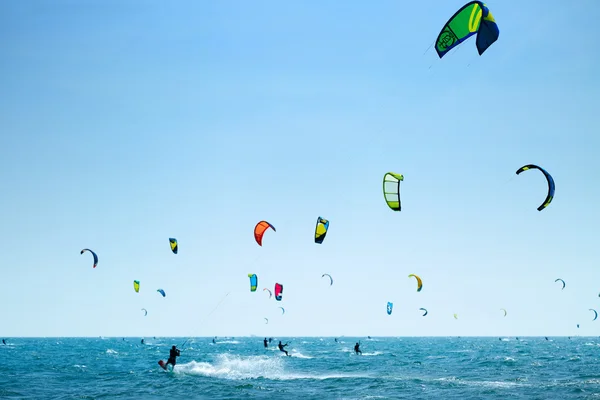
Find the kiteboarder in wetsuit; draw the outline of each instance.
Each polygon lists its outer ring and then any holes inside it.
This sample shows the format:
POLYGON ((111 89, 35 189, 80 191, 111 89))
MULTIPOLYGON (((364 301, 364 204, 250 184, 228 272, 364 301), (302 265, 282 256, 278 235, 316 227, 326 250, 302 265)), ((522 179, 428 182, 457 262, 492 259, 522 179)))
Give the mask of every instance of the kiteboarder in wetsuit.
POLYGON ((141 340, 141 344, 144 344, 144 340, 143 337, 141 340))
POLYGON ((285 352, 286 356, 289 356, 288 351, 287 351, 283 348, 289 345, 288 344, 287 342, 285 345, 280 341, 279 340, 278 347, 281 352, 285 352))
POLYGON ((358 343, 356 343, 354 347, 354 350, 356 354, 361 354, 362 356, 362 352, 359 347, 361 345, 358 343))
POLYGON ((180 356, 180 350, 177 349, 175 345, 174 345, 170 351, 169 359, 165 365, 165 369, 166 369, 168 364, 170 364, 174 367, 176 364, 176 357, 180 356))
POLYGON ((268 343, 267 338, 264 338, 263 344, 264 342, 264 348, 268 348, 268 343))
POLYGON ((3 346, 4 345, 6 345, 5 339, 2 339, 3 346))

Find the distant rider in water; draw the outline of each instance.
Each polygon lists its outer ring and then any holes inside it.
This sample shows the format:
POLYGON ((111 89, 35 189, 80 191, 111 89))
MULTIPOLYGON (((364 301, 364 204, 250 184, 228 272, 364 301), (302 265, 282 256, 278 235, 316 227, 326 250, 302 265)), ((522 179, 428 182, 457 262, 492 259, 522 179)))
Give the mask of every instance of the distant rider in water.
POLYGON ((264 338, 263 342, 264 344, 264 348, 268 348, 268 343, 267 338, 264 338))
POLYGON ((356 343, 354 347, 354 350, 357 355, 360 354, 362 355, 362 352, 359 347, 361 345, 358 343, 356 343))
POLYGON ((180 356, 180 350, 177 349, 175 345, 174 345, 170 351, 169 359, 165 365, 165 369, 170 364, 174 367, 176 364, 176 357, 180 356))
POLYGON ((287 351, 283 348, 289 345, 288 344, 287 342, 285 345, 280 341, 279 340, 278 347, 281 352, 285 352, 286 356, 289 356, 288 351, 287 351))

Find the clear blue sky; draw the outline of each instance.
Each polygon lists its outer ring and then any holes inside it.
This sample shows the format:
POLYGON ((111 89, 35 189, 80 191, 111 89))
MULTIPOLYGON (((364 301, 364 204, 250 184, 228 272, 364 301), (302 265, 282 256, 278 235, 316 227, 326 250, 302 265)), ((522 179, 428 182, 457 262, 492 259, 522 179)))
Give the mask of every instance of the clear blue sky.
POLYGON ((440 61, 431 45, 445 22, 463 3, 459 1, 178 1, 109 1, 4 1, 0 6, 0 336, 103 336, 500 335, 600 335, 600 319, 592 323, 589 308, 600 308, 598 173, 600 169, 598 52, 596 48, 600 3, 595 0, 561 1, 495 1, 488 3, 500 27, 500 39, 480 58, 471 39, 440 61), (388 171, 403 173, 401 213, 390 211, 382 197, 382 176, 388 171), (556 198, 544 212, 535 210, 546 196, 546 181, 538 170, 515 176, 516 169, 531 162, 545 167, 556 180, 556 198), (313 244, 314 227, 318 215, 331 220, 330 230, 323 245, 313 244), (265 218, 278 229, 266 233, 262 248, 254 242, 253 225, 265 218), (284 299, 280 304, 261 291, 277 282, 284 284, 284 299), (250 294, 247 273, 259 275, 259 291, 250 294), (92 255, 78 253, 87 246, 99 254, 98 268, 92 269, 92 255), (425 286, 419 294, 410 273, 421 275, 425 286), (171 254, 168 237, 179 239, 179 255, 171 254), (392 316, 385 314, 387 300, 395 304, 392 316), (141 280, 141 293, 133 292, 133 279, 141 280), (331 288, 322 273, 330 273, 335 281, 331 288), (428 308, 429 316, 421 317, 419 307, 428 308), (556 278, 568 282, 562 292, 556 278), (230 292, 213 314, 209 312, 230 292), (164 288, 166 299, 155 291, 164 288))

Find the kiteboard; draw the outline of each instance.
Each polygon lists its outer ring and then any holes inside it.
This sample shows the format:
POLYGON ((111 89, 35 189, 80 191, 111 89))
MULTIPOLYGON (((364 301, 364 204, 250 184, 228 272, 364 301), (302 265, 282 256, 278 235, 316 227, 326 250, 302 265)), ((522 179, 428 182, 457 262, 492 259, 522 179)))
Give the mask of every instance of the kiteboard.
MULTIPOLYGON (((170 369, 168 367, 169 364, 166 364, 163 360, 159 360, 158 362, 159 366, 165 370, 166 371, 170 371, 170 369)), ((172 368, 171 369, 172 371, 172 368)))

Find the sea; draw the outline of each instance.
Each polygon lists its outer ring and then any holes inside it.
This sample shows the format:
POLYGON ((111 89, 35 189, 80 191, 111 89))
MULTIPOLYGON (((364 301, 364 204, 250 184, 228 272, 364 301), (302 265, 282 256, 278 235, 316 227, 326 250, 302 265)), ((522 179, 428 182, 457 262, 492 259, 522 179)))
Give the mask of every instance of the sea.
POLYGON ((383 338, 321 337, 274 338, 267 349, 263 347, 263 337, 240 337, 214 338, 143 338, 110 338, 6 338, 6 345, 0 344, 0 399, 341 399, 600 399, 600 338, 585 337, 387 337, 383 338), (173 371, 167 372, 158 365, 158 361, 167 359, 172 345, 180 346, 181 354, 173 371), (277 349, 278 340, 288 344, 289 357, 277 349), (358 341, 363 355, 356 355, 353 349, 358 341))

